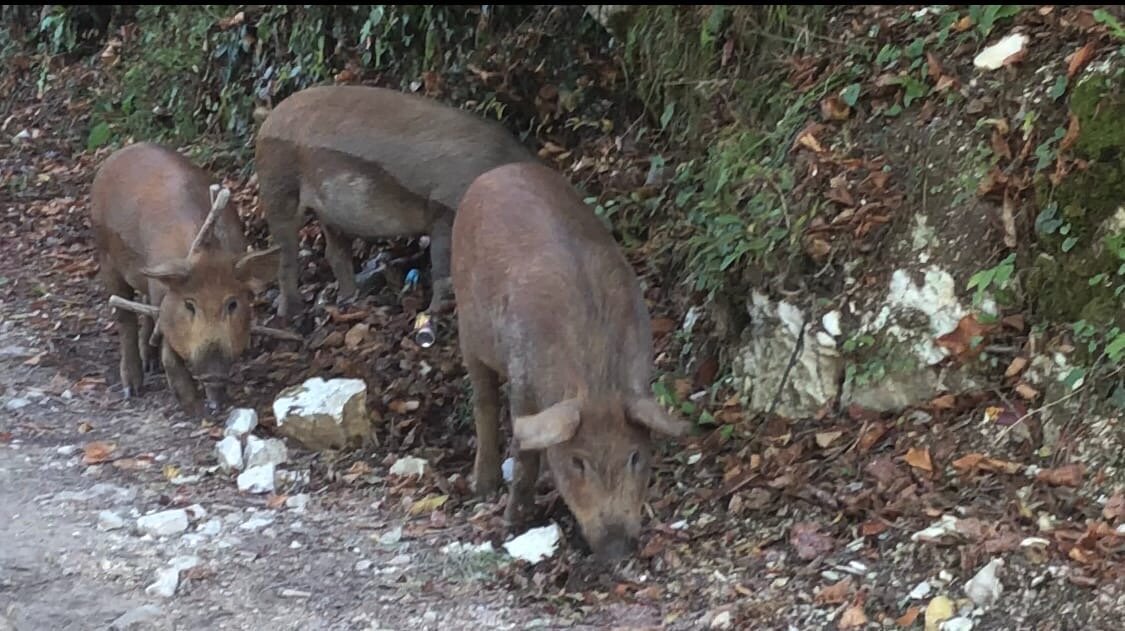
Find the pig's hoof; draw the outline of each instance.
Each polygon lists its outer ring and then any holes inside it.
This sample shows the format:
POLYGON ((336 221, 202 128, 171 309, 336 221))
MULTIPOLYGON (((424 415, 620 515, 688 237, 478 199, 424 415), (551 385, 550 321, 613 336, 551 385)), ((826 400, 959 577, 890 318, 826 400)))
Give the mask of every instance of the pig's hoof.
POLYGON ((505 511, 504 521, 506 526, 510 529, 515 530, 522 530, 534 513, 534 504, 517 501, 510 499, 505 511))
POLYGON ((205 404, 205 410, 208 414, 213 415, 217 415, 222 408, 222 404, 212 401, 208 400, 205 404))
POLYGON ((499 487, 499 475, 488 475, 477 478, 474 482, 473 489, 475 495, 479 497, 485 497, 491 495, 497 491, 499 487))
POLYGON ((123 389, 123 398, 127 400, 135 398, 139 395, 139 391, 132 386, 126 385, 123 389))

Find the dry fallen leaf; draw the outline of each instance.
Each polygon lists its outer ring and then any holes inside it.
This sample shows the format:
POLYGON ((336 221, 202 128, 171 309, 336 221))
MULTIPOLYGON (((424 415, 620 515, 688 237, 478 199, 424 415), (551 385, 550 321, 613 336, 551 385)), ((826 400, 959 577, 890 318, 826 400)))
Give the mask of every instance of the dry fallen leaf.
POLYGON ((806 561, 831 552, 835 546, 835 542, 830 535, 820 532, 818 524, 810 522, 800 522, 792 526, 790 533, 790 542, 796 550, 799 558, 806 561))
POLYGON ((1028 364, 1028 358, 1017 356, 1011 362, 1005 372, 1005 378, 1011 378, 1017 376, 1025 369, 1028 364))
POLYGON ((100 441, 96 441, 87 444, 84 448, 83 464, 91 465, 103 462, 109 459, 110 455, 116 448, 116 444, 100 441))
POLYGON ((448 499, 448 495, 431 495, 421 500, 415 501, 409 510, 410 515, 418 515, 435 511, 443 505, 448 499))
POLYGON ((864 536, 875 536, 881 534, 890 528, 885 522, 877 520, 869 520, 862 523, 860 527, 860 533, 864 536))
POLYGON ((162 473, 167 480, 172 480, 180 475, 180 468, 175 465, 171 464, 166 464, 162 469, 162 473))
POLYGON ((1026 383, 1022 382, 1016 385, 1015 389, 1018 395, 1027 400, 1033 400, 1039 397, 1039 391, 1026 383))
POLYGON ((904 458, 906 463, 915 468, 932 473, 933 469, 930 453, 928 448, 910 448, 904 458))
POLYGON ((832 585, 822 588, 816 593, 815 600, 816 604, 830 604, 832 605, 841 604, 849 600, 853 582, 851 578, 844 578, 844 579, 832 585))
POLYGON ((1080 123, 1077 117, 1074 113, 1070 113, 1069 117, 1067 130, 1060 144, 1057 152, 1060 157, 1072 147, 1077 140, 1081 130, 1080 123))
POLYGON ((930 51, 926 51, 926 57, 929 75, 931 79, 939 79, 943 73, 942 67, 936 56, 930 51))
POLYGON ((839 620, 838 629, 852 629, 864 627, 868 621, 862 605, 854 605, 844 611, 839 620))
POLYGON ((951 463, 955 470, 962 473, 967 473, 977 470, 999 472, 1010 474, 1016 473, 1024 467, 1020 464, 1000 459, 992 458, 980 453, 970 453, 956 460, 951 463))
POLYGON ((1108 500, 1102 512, 1104 518, 1111 523, 1119 519, 1125 518, 1125 492, 1119 490, 1108 500))
POLYGON ((349 330, 344 339, 346 345, 349 350, 354 350, 362 344, 366 337, 370 328, 367 323, 363 322, 356 324, 349 330))
POLYGON ((284 505, 288 498, 288 494, 271 494, 266 503, 266 507, 272 509, 277 509, 284 505))
POLYGON ((815 439, 818 446, 823 449, 827 448, 840 437, 844 432, 837 430, 836 431, 820 432, 815 435, 815 439))
POLYGON ((651 321, 651 330, 653 335, 658 336, 664 335, 674 330, 676 326, 675 321, 669 318, 653 318, 651 321))
POLYGON ((1054 486, 1060 486, 1081 487, 1085 469, 1083 464, 1070 464, 1054 469, 1046 469, 1039 471, 1036 477, 1038 481, 1054 486))
POLYGON ((963 317, 954 331, 938 337, 936 341, 937 345, 948 350, 951 355, 963 361, 971 358, 980 353, 984 347, 984 337, 990 328, 979 323, 973 314, 968 314, 963 317))
POLYGON ((1095 45, 1093 41, 1090 41, 1072 55, 1068 64, 1067 75, 1068 80, 1072 79, 1086 67, 1092 59, 1095 51, 1095 45))
POLYGON ((954 613, 954 606, 952 601, 944 595, 940 595, 931 600, 925 609, 924 620, 924 625, 925 631, 939 631, 941 623, 953 617, 954 613))
POLYGON ((952 394, 945 394, 931 400, 930 405, 934 409, 945 410, 953 409, 956 404, 956 397, 952 394))
POLYGON ((820 105, 822 116, 825 120, 836 121, 840 121, 847 120, 851 114, 851 109, 839 96, 833 95, 822 100, 820 105))
POLYGON ((920 614, 921 612, 919 608, 914 606, 908 608, 904 614, 895 621, 898 626, 906 628, 912 626, 920 614))
POLYGON ((861 436, 858 444, 858 448, 861 453, 870 450, 883 436, 887 430, 886 426, 880 422, 873 422, 861 436))

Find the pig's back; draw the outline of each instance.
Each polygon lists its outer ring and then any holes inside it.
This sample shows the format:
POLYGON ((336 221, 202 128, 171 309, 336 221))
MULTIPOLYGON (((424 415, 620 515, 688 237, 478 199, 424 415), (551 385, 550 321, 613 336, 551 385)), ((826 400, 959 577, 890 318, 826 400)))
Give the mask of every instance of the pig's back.
MULTIPOLYGON (((129 267, 142 267, 185 255, 210 209, 209 187, 213 178, 176 151, 151 143, 138 143, 127 147, 110 156, 99 169, 91 188, 92 224, 99 243, 129 267)), ((241 225, 233 205, 228 205, 216 228, 225 248, 238 250, 243 248, 241 225)))
POLYGON ((571 372, 610 385, 621 380, 646 388, 651 349, 650 321, 636 276, 610 232, 561 175, 543 165, 526 163, 501 166, 477 178, 466 192, 455 220, 453 243, 454 280, 460 306, 466 293, 472 324, 491 333, 481 340, 492 340, 496 348, 480 350, 509 365, 533 356, 536 364, 568 365, 571 372))
POLYGON ((534 160, 534 155, 500 124, 431 99, 390 89, 362 86, 320 86, 296 92, 284 100, 267 116, 258 134, 258 141, 270 150, 298 154, 312 150, 334 151, 369 162, 408 190, 433 199, 452 209, 456 208, 464 189, 480 174, 496 166, 517 161, 534 160))

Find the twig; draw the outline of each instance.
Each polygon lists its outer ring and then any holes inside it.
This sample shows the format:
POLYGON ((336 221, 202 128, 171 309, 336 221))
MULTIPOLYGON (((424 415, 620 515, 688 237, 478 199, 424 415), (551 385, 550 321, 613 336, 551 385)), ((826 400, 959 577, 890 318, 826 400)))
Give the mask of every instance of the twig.
MULTIPOLYGON (((1059 398, 1027 412, 1010 425, 1006 427, 998 433, 994 442, 997 444, 1015 427, 1019 425, 1032 415, 1040 413, 1060 404, 1085 391, 1090 382, 1086 381, 1082 386, 1059 398)), ((1123 370, 1125 366, 1121 366, 1110 373, 1105 378, 1112 377, 1123 370)))
MULTIPOLYGON (((150 317, 155 321, 160 311, 158 307, 148 305, 128 300, 114 294, 109 300, 110 306, 150 317)), ((251 333, 289 341, 303 341, 303 337, 295 333, 274 328, 257 325, 251 325, 251 333)))
POLYGON ((219 214, 225 209, 230 197, 230 191, 224 187, 220 188, 218 184, 213 184, 210 189, 212 205, 209 213, 190 247, 188 256, 195 254, 206 240, 209 234, 213 229, 219 214))

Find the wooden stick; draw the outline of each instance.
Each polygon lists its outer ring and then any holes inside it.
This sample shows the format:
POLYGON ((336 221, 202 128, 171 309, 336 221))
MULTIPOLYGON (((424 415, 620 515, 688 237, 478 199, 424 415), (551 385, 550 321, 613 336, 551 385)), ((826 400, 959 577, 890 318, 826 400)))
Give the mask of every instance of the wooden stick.
MULTIPOLYGON (((112 295, 109 300, 109 306, 133 312, 152 318, 155 322, 160 312, 158 307, 148 305, 128 300, 116 295, 112 295)), ((284 340, 301 342, 304 338, 296 333, 258 325, 252 325, 251 333, 284 340)))
POLYGON ((212 204, 211 209, 190 247, 188 257, 197 252, 207 239, 214 226, 219 215, 225 208, 229 201, 230 195, 230 191, 224 187, 221 188, 216 184, 211 186, 212 204))

